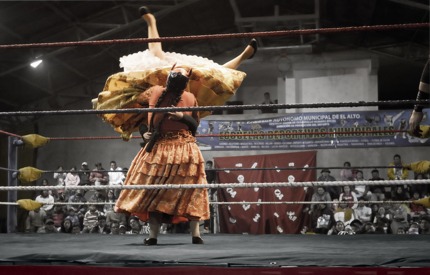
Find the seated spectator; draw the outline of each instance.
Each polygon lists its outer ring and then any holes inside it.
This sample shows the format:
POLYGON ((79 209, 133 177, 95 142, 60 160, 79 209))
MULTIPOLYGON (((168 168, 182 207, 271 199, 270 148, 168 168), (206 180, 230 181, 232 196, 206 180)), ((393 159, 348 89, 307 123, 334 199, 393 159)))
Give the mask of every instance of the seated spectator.
MULTIPOLYGON (((429 214, 428 213, 427 208, 420 204, 417 204, 412 202, 410 205, 410 207, 411 213, 410 213, 412 221, 418 221, 421 216, 429 214)), ((412 201, 417 200, 421 199, 421 198, 418 192, 414 192, 413 194, 412 201)))
POLYGON ((373 222, 376 228, 376 232, 382 233, 384 234, 391 233, 391 228, 388 228, 388 226, 391 222, 391 217, 390 215, 386 213, 386 210, 384 206, 380 206, 378 209, 376 214, 375 215, 373 222))
POLYGON ((315 208, 313 212, 311 215, 311 230, 316 233, 319 234, 327 234, 329 230, 334 224, 335 223, 333 211, 328 207, 326 203, 320 203, 322 204, 318 204, 316 210, 315 208))
POLYGON ((51 217, 54 222, 54 226, 58 229, 62 227, 61 226, 65 217, 65 214, 62 206, 58 205, 55 205, 51 217))
MULTIPOLYGON (((371 193, 371 200, 374 201, 382 201, 386 199, 390 198, 390 196, 386 197, 385 188, 385 186, 383 185, 369 185, 369 189, 371 193)), ((372 175, 369 181, 380 181, 385 180, 379 176, 379 170, 375 169, 371 171, 371 175, 372 175)), ((390 192, 389 195, 391 195, 390 192)))
POLYGON ((54 221, 51 219, 47 219, 45 222, 44 226, 38 229, 37 233, 59 233, 54 225, 54 221))
POLYGON ((114 192, 113 190, 109 190, 107 194, 107 199, 105 201, 106 203, 103 207, 103 211, 105 214, 110 211, 114 211, 114 205, 116 201, 116 196, 115 198, 114 192))
POLYGON ((343 166, 344 168, 340 170, 340 180, 343 181, 351 181, 355 179, 356 170, 351 169, 351 163, 347 161, 343 163, 343 166))
POLYGON ((392 234, 397 234, 399 228, 400 228, 404 229, 409 227, 408 219, 409 209, 405 204, 393 204, 393 206, 389 211, 391 215, 392 219, 391 223, 390 224, 392 234))
POLYGON ((41 208, 40 208, 30 211, 29 212, 26 221, 25 231, 29 233, 36 233, 39 229, 43 227, 46 219, 47 217, 45 211, 41 208))
POLYGON ((120 233, 119 226, 120 226, 118 222, 111 222, 110 225, 110 234, 113 235, 119 235, 120 233))
MULTIPOLYGON (((92 190, 94 191, 88 191, 86 195, 87 196, 89 196, 88 202, 92 202, 101 203, 105 202, 105 200, 104 191, 96 190, 92 190), (91 192, 93 194, 88 194, 91 192)), ((97 204, 96 207, 97 210, 104 213, 104 204, 97 204)))
POLYGON ((95 205, 90 205, 88 211, 85 213, 83 221, 83 228, 82 233, 95 233, 97 229, 98 221, 98 217, 100 216, 100 212, 97 209, 95 205))
POLYGON ((348 206, 348 202, 344 200, 339 202, 339 206, 336 210, 334 214, 334 217, 335 221, 342 221, 345 226, 348 225, 349 225, 350 222, 355 219, 354 211, 348 206))
POLYGON ((109 228, 113 222, 114 223, 118 223, 118 228, 119 230, 119 225, 123 225, 126 226, 127 224, 127 218, 125 213, 110 211, 106 213, 106 222, 109 228))
POLYGON ((129 220, 129 223, 131 230, 126 232, 126 234, 143 234, 142 231, 142 226, 138 217, 132 216, 131 216, 129 220))
POLYGON ((119 225, 119 234, 122 235, 126 234, 127 230, 127 229, 125 225, 119 225))
MULTIPOLYGON (((418 192, 420 197, 423 197, 428 195, 428 185, 426 184, 413 184, 410 189, 411 193, 418 192)), ((428 175, 426 174, 416 173, 414 179, 419 180, 424 179, 428 179, 428 175)))
POLYGON ((372 214, 372 209, 365 204, 363 199, 360 199, 356 209, 354 211, 356 219, 363 223, 364 224, 368 222, 371 222, 372 214))
POLYGON ((35 201, 39 202, 43 204, 41 208, 43 209, 47 216, 49 216, 53 213, 52 212, 54 205, 54 197, 51 195, 49 195, 49 191, 47 190, 42 190, 41 194, 40 195, 36 197, 35 201))
MULTIPOLYGON (((83 191, 81 190, 76 190, 75 194, 70 197, 68 201, 70 203, 86 203, 87 201, 83 195, 83 191)), ((82 216, 86 213, 87 209, 87 207, 85 204, 79 205, 73 204, 71 204, 67 206, 67 210, 70 211, 71 208, 73 208, 78 216, 82 216)))
POLYGON ((106 221, 106 217, 101 215, 98 218, 98 223, 96 229, 94 233, 105 234, 110 234, 110 228, 107 226, 106 221))
MULTIPOLYGON (((67 173, 65 179, 64 178, 64 183, 66 187, 75 187, 79 185, 80 183, 80 179, 79 175, 75 166, 74 166, 69 170, 71 171, 67 173)), ((76 190, 67 190, 65 196, 67 200, 68 198, 76 193, 76 190)))
POLYGON ((355 193, 353 192, 351 192, 351 187, 349 186, 345 186, 343 187, 343 191, 344 192, 340 193, 339 198, 340 201, 344 201, 348 202, 348 207, 354 209, 357 207, 357 201, 358 201, 355 193))
POLYGON ((394 186, 394 191, 391 197, 393 201, 403 201, 410 200, 410 195, 408 191, 404 189, 404 186, 400 185, 396 185, 398 186, 394 186))
MULTIPOLYGON (((409 173, 408 169, 404 167, 406 165, 402 162, 400 154, 397 154, 393 156, 393 162, 389 163, 390 168, 388 168, 387 172, 387 176, 389 180, 403 180, 408 179, 409 175, 409 173)), ((406 185, 403 187, 409 191, 409 186, 406 185)), ((395 191, 391 189, 390 192, 392 193, 395 191)), ((387 188, 385 191, 388 192, 387 188)))
POLYGON ((407 232, 407 234, 413 234, 411 235, 420 234, 420 224, 416 222, 412 222, 407 232))
POLYGON ((72 221, 70 219, 66 218, 67 219, 64 219, 61 225, 60 230, 61 233, 72 233, 73 225, 72 221))
MULTIPOLYGON (((324 190, 326 189, 322 186, 318 186, 315 193, 312 196, 311 200, 312 202, 325 201, 329 202, 331 201, 331 197, 329 193, 324 190)), ((311 214, 317 207, 318 209, 318 204, 314 204, 312 205, 311 206, 311 210, 310 208, 309 214, 311 214)), ((326 205, 329 207, 330 209, 330 205, 326 205)))
POLYGON ((364 224, 363 233, 364 234, 376 234, 376 229, 373 223, 372 222, 368 222, 364 224))
POLYGON ((72 227, 74 226, 78 226, 80 229, 80 225, 81 226, 79 217, 76 213, 75 209, 74 208, 70 208, 69 212, 68 210, 68 216, 64 219, 67 219, 71 221, 72 225, 72 227))
POLYGON ((430 234, 430 217, 426 215, 422 217, 421 218, 419 225, 420 229, 419 230, 419 234, 430 234))
POLYGON ((101 185, 107 185, 109 181, 109 176, 107 171, 103 168, 101 163, 99 162, 95 164, 96 167, 91 171, 89 179, 92 185, 98 186, 101 185))
POLYGON ((345 230, 345 226, 343 222, 339 220, 340 221, 336 221, 335 223, 332 227, 328 232, 327 235, 339 235, 339 233, 344 231, 345 230))
MULTIPOLYGON (((371 200, 372 198, 372 193, 370 190, 370 186, 368 185, 355 185, 352 191, 353 192, 356 194, 358 200, 362 199, 367 200, 371 200)), ((356 171, 356 176, 354 180, 355 181, 364 181, 363 171, 359 170, 356 171)))
MULTIPOLYGON (((327 182, 336 181, 336 179, 332 176, 329 174, 331 173, 329 169, 322 169, 321 174, 321 176, 316 180, 320 181, 324 181, 327 182)), ((325 186, 326 191, 329 192, 330 195, 332 199, 338 199, 339 197, 340 191, 338 187, 336 186, 332 186, 326 185, 328 186, 325 186)))

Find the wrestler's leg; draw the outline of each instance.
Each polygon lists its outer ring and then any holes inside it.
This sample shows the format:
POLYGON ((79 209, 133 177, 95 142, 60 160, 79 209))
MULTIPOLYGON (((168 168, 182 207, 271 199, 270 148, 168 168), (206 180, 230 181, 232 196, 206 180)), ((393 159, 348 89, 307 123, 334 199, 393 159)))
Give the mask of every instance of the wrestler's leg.
MULTIPOLYGON (((154 15, 148 12, 148 13, 142 15, 142 19, 147 23, 148 27, 148 38, 160 38, 157 27, 156 22, 154 15)), ((165 55, 162 49, 162 47, 161 42, 151 42, 153 43, 148 43, 148 47, 151 52, 153 54, 163 60, 165 55)))
POLYGON ((195 244, 203 244, 203 241, 200 236, 200 230, 199 228, 200 224, 199 220, 191 220, 190 223, 190 230, 192 237, 192 243, 195 244))
POLYGON ((251 59, 257 51, 257 43, 255 39, 252 39, 251 41, 244 50, 243 52, 231 60, 224 64, 223 65, 224 67, 232 69, 237 69, 242 62, 247 59, 251 59))
POLYGON ((150 215, 149 222, 148 220, 149 226, 149 238, 152 239, 157 239, 160 229, 161 222, 160 221, 160 217, 159 213, 155 213, 151 212, 150 215))

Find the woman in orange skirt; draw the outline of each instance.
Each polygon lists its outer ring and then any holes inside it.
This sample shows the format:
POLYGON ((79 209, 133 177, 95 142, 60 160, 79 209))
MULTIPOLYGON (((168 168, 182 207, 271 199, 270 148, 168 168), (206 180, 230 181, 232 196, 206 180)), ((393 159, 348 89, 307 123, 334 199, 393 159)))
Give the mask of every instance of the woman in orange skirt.
MULTIPOLYGON (((148 143, 139 152, 131 164, 124 185, 132 185, 177 184, 206 184, 205 163, 194 136, 199 122, 198 112, 172 112, 164 113, 148 113, 148 120, 149 130, 142 135, 148 143)), ((171 222, 175 218, 181 217, 189 220, 193 244, 203 244, 199 229, 199 221, 209 219, 209 205, 207 189, 166 189, 122 190, 116 205, 116 211, 125 211, 138 216, 143 220, 149 220, 150 230, 149 237, 144 240, 144 245, 156 245, 161 222, 171 222)), ((194 94, 184 91, 192 71, 182 67, 176 67, 171 70, 165 87, 159 86, 152 87, 149 108, 168 107, 189 107, 198 106, 194 94)))

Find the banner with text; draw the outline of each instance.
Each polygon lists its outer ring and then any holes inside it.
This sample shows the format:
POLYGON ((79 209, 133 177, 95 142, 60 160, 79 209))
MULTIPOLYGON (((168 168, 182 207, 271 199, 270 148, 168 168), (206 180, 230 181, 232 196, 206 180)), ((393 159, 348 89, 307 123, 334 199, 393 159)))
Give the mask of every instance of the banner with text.
MULTIPOLYGON (((422 139, 410 136, 406 132, 411 111, 397 110, 378 111, 332 112, 287 114, 271 118, 266 118, 246 120, 202 120, 198 129, 199 135, 213 135, 219 134, 223 136, 202 136, 197 138, 200 150, 289 150, 343 148, 414 146, 428 146, 430 143, 429 139, 422 139)), ((430 124, 426 110, 423 111, 425 115, 422 124, 430 124)))

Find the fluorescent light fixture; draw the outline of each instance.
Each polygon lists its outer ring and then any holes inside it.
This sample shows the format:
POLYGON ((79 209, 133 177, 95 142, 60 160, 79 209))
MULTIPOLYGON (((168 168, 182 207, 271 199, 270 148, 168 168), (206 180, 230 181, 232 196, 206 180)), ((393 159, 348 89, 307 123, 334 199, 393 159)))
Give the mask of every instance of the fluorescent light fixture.
POLYGON ((40 59, 38 59, 30 63, 30 66, 34 68, 36 68, 44 61, 40 59))

